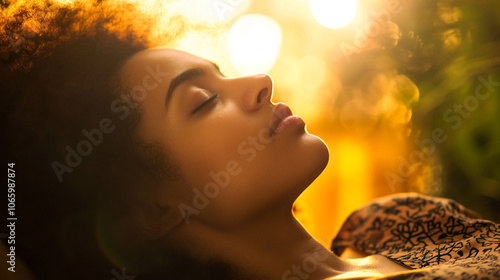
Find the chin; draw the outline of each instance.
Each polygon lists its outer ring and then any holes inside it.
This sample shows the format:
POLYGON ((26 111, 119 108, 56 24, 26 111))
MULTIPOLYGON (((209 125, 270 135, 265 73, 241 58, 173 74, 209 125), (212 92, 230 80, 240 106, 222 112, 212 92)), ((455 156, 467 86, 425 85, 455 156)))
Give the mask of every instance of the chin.
POLYGON ((309 180, 309 184, 313 182, 323 171, 327 165, 329 160, 329 150, 325 142, 320 138, 318 136, 307 133, 305 135, 305 140, 308 147, 308 152, 310 153, 308 163, 310 166, 309 171, 310 169, 311 175, 309 180))
POLYGON ((287 181, 293 186, 294 191, 290 193, 290 197, 294 201, 323 171, 327 165, 329 160, 329 151, 324 141, 320 138, 314 135, 304 133, 300 138, 300 147, 297 147, 297 152, 289 164, 296 167, 292 171, 287 174, 291 177, 287 181))

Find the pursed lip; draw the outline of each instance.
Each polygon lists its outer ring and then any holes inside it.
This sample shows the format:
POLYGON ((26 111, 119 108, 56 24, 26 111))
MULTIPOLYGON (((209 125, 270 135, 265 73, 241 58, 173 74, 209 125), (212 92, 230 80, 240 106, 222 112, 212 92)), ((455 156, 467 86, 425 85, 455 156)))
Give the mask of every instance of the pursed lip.
POLYGON ((278 102, 274 108, 272 117, 270 125, 270 137, 274 136, 279 125, 284 119, 290 116, 292 116, 292 112, 290 108, 284 103, 280 102, 279 104, 278 102))

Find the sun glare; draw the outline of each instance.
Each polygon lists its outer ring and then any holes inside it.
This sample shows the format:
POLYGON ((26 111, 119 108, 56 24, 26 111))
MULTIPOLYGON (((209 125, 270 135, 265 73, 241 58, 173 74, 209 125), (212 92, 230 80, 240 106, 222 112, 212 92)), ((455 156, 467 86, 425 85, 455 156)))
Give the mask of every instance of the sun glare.
POLYGON ((356 14, 357 8, 357 0, 311 0, 311 8, 314 18, 322 25, 329 28, 340 28, 345 26, 349 24, 354 18, 356 14))

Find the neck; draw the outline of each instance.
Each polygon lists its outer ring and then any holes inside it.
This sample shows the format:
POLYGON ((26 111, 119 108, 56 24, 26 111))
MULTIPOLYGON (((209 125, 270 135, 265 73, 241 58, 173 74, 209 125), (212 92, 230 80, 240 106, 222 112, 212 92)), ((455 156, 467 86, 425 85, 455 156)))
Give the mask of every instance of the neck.
POLYGON ((282 213, 270 211, 275 214, 262 216, 235 228, 220 230, 207 226, 200 222, 193 222, 172 233, 174 239, 182 239, 180 244, 189 244, 188 251, 197 256, 203 255, 202 259, 206 260, 216 258, 233 265, 244 271, 251 272, 263 279, 308 279, 313 280, 331 277, 353 269, 352 265, 343 261, 324 247, 310 235, 294 217, 290 211, 282 213), (200 252, 200 248, 205 248, 206 250, 200 252))

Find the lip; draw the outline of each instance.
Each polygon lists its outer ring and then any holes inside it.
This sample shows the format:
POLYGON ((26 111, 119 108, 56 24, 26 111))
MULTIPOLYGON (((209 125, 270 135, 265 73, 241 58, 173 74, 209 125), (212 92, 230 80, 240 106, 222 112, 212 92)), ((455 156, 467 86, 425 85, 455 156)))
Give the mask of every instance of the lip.
POLYGON ((273 115, 271 120, 270 129, 270 135, 271 137, 277 134, 285 129, 289 127, 300 126, 304 126, 305 124, 302 119, 298 116, 294 116, 290 108, 284 103, 279 102, 281 103, 277 103, 273 111, 273 115))

